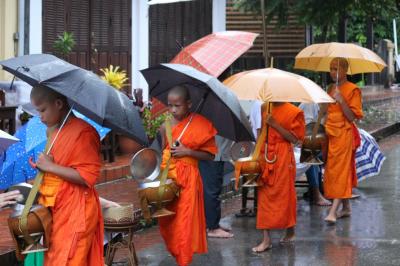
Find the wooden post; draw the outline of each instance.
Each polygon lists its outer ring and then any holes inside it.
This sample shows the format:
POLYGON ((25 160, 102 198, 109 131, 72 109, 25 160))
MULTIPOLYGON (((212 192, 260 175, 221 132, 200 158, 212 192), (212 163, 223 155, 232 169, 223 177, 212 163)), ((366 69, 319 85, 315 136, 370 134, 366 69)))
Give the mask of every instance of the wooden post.
POLYGON ((261 2, 261 13, 262 21, 263 39, 263 48, 264 62, 266 69, 268 66, 268 59, 267 42, 267 34, 265 16, 265 0, 260 0, 261 2))

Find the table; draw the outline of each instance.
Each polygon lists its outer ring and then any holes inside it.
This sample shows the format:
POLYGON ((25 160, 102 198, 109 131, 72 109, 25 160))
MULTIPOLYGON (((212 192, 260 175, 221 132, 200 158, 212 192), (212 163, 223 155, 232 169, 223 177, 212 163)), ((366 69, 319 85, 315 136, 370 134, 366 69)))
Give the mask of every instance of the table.
POLYGON ((136 223, 126 225, 122 226, 112 226, 104 224, 105 233, 109 235, 110 240, 108 244, 105 256, 105 264, 112 265, 112 264, 116 251, 121 248, 129 248, 128 259, 128 266, 138 266, 138 261, 133 241, 133 234, 136 223), (120 239, 112 239, 112 233, 128 233, 127 240, 123 237, 120 239))
POLYGON ((13 136, 16 130, 16 112, 17 106, 0 106, 0 129, 7 132, 13 136))

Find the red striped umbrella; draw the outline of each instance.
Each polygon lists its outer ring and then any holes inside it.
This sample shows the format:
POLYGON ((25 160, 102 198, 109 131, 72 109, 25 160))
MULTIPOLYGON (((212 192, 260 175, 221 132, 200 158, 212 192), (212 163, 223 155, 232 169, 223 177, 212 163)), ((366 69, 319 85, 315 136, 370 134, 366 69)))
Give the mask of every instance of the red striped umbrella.
POLYGON ((258 34, 249 32, 239 31, 225 31, 208 35, 183 48, 180 53, 175 56, 171 63, 177 63, 192 66, 198 70, 211 75, 217 77, 226 69, 238 58, 250 48, 258 34))

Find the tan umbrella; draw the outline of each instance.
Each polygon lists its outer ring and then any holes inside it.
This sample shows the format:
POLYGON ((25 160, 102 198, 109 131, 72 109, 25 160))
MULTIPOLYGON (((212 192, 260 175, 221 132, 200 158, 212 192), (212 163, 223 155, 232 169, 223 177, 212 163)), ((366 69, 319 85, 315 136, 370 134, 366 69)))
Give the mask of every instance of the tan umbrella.
POLYGON ((339 57, 346 58, 349 63, 349 68, 347 74, 351 75, 361 73, 381 72, 386 65, 384 61, 379 56, 369 49, 350 43, 341 43, 331 42, 333 43, 314 44, 307 47, 300 51, 295 58, 295 63, 294 68, 307 70, 329 72, 330 70, 330 63, 333 58, 339 57))
POLYGON ((274 68, 267 68, 263 69, 260 69, 242 72, 234 75, 225 80, 224 84, 234 92, 240 100, 259 100, 271 102, 306 102, 323 103, 334 102, 334 100, 318 85, 309 79, 299 75, 274 68))

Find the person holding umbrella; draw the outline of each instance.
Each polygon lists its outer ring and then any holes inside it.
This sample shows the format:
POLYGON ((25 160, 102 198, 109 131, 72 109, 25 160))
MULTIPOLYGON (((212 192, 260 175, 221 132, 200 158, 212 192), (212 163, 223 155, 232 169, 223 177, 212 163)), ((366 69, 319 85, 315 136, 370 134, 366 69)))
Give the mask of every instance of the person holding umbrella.
POLYGON ((336 84, 330 86, 328 92, 336 101, 336 103, 325 105, 323 109, 327 116, 325 124, 325 128, 328 139, 328 148, 324 179, 324 193, 326 198, 334 200, 325 221, 329 223, 335 223, 338 218, 346 217, 351 215, 351 207, 349 199, 352 197, 352 188, 357 185, 357 180, 355 164, 355 152, 360 143, 360 137, 357 129, 354 124, 354 120, 363 118, 361 91, 356 85, 348 81, 346 75, 349 65, 347 60, 343 58, 334 58, 330 64, 330 75, 332 79, 336 84), (338 211, 341 204, 343 209, 338 211))
POLYGON ((256 253, 264 252, 272 247, 270 235, 270 231, 276 229, 285 229, 286 233, 280 240, 281 244, 292 242, 295 237, 296 213, 297 205, 295 185, 296 167, 292 144, 299 145, 302 141, 305 134, 305 124, 303 111, 297 107, 289 103, 281 102, 274 102, 272 113, 267 106, 271 103, 264 103, 262 107, 262 128, 260 137, 269 145, 264 146, 258 159, 261 166, 261 177, 260 184, 257 188, 258 199, 256 228, 263 231, 263 238, 260 244, 252 248, 252 251, 256 253))
POLYGON ((181 266, 191 264, 193 253, 207 253, 207 247, 206 234, 205 230, 206 226, 204 210, 203 190, 202 181, 198 167, 198 160, 213 160, 217 150, 215 139, 217 132, 212 123, 199 114, 190 112, 191 105, 192 105, 188 89, 183 85, 179 85, 171 88, 168 94, 168 104, 169 110, 173 117, 171 121, 167 120, 161 129, 161 133, 164 140, 172 139, 172 143, 163 143, 163 157, 161 168, 169 167, 168 177, 174 179, 177 184, 180 188, 179 198, 168 207, 176 214, 172 216, 159 217, 160 232, 170 253, 175 257, 177 264, 181 266))
POLYGON ((35 166, 45 174, 40 189, 41 194, 39 199, 39 203, 51 209, 53 220, 53 228, 50 239, 51 245, 45 255, 45 265, 103 265, 103 237, 102 218, 99 197, 94 187, 100 172, 100 143, 98 134, 92 126, 71 114, 67 98, 55 91, 39 85, 32 88, 31 101, 38 111, 42 122, 48 127, 49 139, 55 139, 58 132, 57 141, 53 143, 51 154, 40 154, 35 166))

